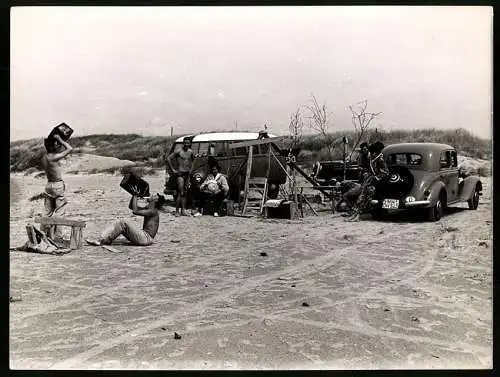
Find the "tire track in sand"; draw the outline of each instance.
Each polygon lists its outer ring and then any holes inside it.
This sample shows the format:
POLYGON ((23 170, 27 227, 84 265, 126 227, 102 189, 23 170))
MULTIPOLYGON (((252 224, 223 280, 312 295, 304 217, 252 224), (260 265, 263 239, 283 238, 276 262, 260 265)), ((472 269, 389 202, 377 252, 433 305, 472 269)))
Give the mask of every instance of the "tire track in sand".
MULTIPOLYGON (((228 298, 235 295, 242 294, 268 281, 287 274, 299 272, 299 276, 304 276, 319 269, 331 267, 344 255, 352 250, 358 248, 359 244, 352 244, 337 252, 330 252, 310 260, 308 260, 283 270, 275 271, 274 273, 252 277, 248 279, 240 286, 229 289, 219 294, 212 296, 201 302, 197 303, 186 309, 179 309, 166 316, 139 326, 130 331, 104 342, 100 345, 54 364, 53 369, 68 369, 102 353, 120 344, 126 343, 135 337, 143 334, 155 328, 165 325, 179 317, 184 317, 189 314, 202 311, 210 305, 228 298)), ((406 229, 401 229, 399 232, 389 233, 380 238, 380 234, 373 234, 372 238, 379 241, 399 236, 406 232, 406 229)), ((414 267, 415 263, 410 266, 414 267)))
MULTIPOLYGON (((184 317, 189 314, 196 312, 201 312, 209 306, 219 301, 225 300, 234 295, 240 295, 266 282, 288 274, 299 272, 295 277, 299 277, 308 275, 316 271, 330 267, 337 263, 340 258, 351 251, 359 248, 359 244, 351 244, 338 252, 330 252, 310 260, 304 261, 298 264, 283 270, 276 271, 270 274, 261 275, 249 278, 240 286, 229 289, 219 294, 212 296, 201 302, 197 303, 186 309, 179 309, 166 316, 138 326, 134 329, 107 341, 101 342, 101 345, 92 348, 79 354, 54 364, 53 369, 65 369, 73 367, 114 347, 121 344, 126 343, 135 337, 143 334, 153 329, 167 324, 180 317, 184 317)), ((388 233, 382 236, 378 233, 373 234, 369 241, 373 241, 384 242, 384 240, 400 236, 408 231, 402 228, 400 231, 388 233)), ((409 266, 405 266, 397 271, 403 271, 413 268, 421 262, 418 260, 409 266)), ((393 275, 396 271, 392 271, 387 276, 393 275)))

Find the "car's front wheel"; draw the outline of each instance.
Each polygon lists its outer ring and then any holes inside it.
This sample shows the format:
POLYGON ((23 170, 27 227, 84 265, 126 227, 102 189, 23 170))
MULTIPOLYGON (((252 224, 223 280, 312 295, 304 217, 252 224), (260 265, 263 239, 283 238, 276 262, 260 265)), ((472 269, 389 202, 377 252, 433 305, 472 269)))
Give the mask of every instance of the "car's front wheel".
POLYGON ((469 209, 474 210, 475 210, 478 208, 480 193, 479 187, 477 185, 472 196, 468 201, 468 205, 469 209))
POLYGON ((428 220, 432 222, 435 222, 440 220, 443 215, 444 210, 443 206, 444 200, 444 198, 442 194, 437 200, 433 207, 429 208, 428 211, 428 220))

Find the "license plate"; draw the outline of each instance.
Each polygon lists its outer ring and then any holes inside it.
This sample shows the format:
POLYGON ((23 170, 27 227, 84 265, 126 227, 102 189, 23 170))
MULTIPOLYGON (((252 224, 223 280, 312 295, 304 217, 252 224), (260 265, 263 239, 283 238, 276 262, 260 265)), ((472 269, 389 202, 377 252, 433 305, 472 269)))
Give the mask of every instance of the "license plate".
POLYGON ((387 209, 398 209, 399 207, 399 200, 393 199, 384 199, 383 201, 382 208, 387 209))

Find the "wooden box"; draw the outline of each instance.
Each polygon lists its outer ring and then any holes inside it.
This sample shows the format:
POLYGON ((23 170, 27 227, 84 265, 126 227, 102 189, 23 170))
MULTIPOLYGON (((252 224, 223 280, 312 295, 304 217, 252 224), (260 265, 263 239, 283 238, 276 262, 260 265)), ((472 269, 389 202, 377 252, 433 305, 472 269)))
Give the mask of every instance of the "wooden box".
POLYGON ((291 201, 283 201, 280 206, 275 208, 273 207, 264 207, 264 214, 266 218, 289 219, 293 219, 297 218, 297 207, 295 202, 291 201))

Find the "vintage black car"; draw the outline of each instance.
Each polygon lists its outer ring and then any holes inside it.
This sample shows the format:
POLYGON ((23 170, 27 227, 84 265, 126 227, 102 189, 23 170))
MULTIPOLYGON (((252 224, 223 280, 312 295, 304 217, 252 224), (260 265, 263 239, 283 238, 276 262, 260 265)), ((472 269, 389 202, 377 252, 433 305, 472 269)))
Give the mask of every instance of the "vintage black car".
POLYGON ((359 154, 361 153, 359 147, 352 152, 351 158, 346 158, 345 165, 343 160, 339 159, 340 160, 317 161, 313 167, 312 177, 318 184, 326 186, 335 184, 344 180, 344 168, 345 170, 345 181, 357 181, 359 178, 361 169, 358 165, 359 154))
POLYGON ((447 206, 461 202, 467 202, 470 210, 477 209, 480 195, 482 194, 482 184, 478 176, 460 176, 458 166, 456 149, 448 145, 435 143, 402 143, 388 146, 382 151, 388 166, 390 174, 389 178, 377 187, 375 198, 372 202, 372 216, 376 218, 391 210, 419 210, 425 212, 429 221, 438 221, 442 216, 444 210, 447 206))

